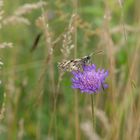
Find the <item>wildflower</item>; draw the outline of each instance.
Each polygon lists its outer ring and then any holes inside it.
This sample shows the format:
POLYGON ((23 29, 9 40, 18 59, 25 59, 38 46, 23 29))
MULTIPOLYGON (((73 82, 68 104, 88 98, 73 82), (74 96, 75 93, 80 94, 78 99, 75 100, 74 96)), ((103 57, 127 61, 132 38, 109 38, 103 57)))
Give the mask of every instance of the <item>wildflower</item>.
POLYGON ((96 93, 102 89, 102 88, 104 89, 108 87, 108 86, 105 82, 105 80, 108 75, 108 71, 103 70, 105 69, 99 70, 101 69, 96 70, 96 66, 93 64, 91 65, 87 65, 83 66, 83 72, 79 71, 72 71, 72 73, 74 77, 72 79, 72 88, 79 89, 82 91, 80 92, 86 92, 90 94, 95 93, 96 93))

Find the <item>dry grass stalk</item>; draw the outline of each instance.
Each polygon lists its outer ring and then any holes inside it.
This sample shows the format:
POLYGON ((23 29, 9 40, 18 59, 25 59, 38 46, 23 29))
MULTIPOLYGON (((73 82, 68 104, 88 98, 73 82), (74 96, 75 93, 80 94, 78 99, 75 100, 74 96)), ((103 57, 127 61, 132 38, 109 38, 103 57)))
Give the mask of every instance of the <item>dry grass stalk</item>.
MULTIPOLYGON (((136 33, 140 32, 140 28, 137 26, 134 27, 134 26, 129 25, 125 24, 124 27, 126 31, 132 33, 136 33)), ((112 34, 121 33, 122 31, 122 25, 117 25, 119 26, 116 26, 110 30, 111 35, 112 34)))
MULTIPOLYGON (((75 24, 78 16, 75 14, 74 13, 71 17, 68 27, 67 32, 64 33, 62 37, 63 37, 62 43, 62 47, 60 51, 61 51, 63 55, 63 59, 65 60, 69 57, 70 53, 70 52, 74 47, 73 39, 72 38, 75 31, 75 29, 77 25, 75 24)), ((57 86, 56 93, 58 93, 60 86, 61 81, 64 73, 60 73, 58 80, 57 86)), ((62 38, 60 37, 62 36, 58 37, 58 40, 62 38)), ((56 99, 57 101, 57 96, 56 99)))
POLYGON ((42 99, 43 89, 45 77, 46 72, 49 71, 48 67, 46 66, 50 63, 53 52, 52 36, 49 28, 49 25, 44 16, 44 10, 42 7, 42 15, 39 17, 38 18, 36 21, 36 23, 37 27, 38 27, 42 30, 44 35, 45 35, 45 40, 46 44, 45 51, 44 50, 45 54, 44 63, 43 63, 39 78, 39 82, 38 89, 34 92, 39 93, 40 93, 38 99, 36 99, 40 101, 38 102, 39 104, 42 99), (47 55, 46 53, 47 51, 47 55))
POLYGON ((29 3, 25 4, 17 9, 14 13, 14 15, 18 16, 22 16, 33 11, 34 10, 42 8, 41 7, 46 5, 46 2, 44 1, 40 1, 36 3, 29 3))
POLYGON ((1 122, 4 118, 5 114, 6 107, 5 109, 6 97, 6 93, 4 93, 4 97, 1 109, 0 110, 0 120, 1 122))
POLYGON ((73 39, 72 38, 76 28, 76 24, 75 24, 77 19, 77 15, 75 14, 74 13, 71 17, 68 28, 67 32, 63 35, 63 41, 61 51, 63 55, 63 58, 66 59, 67 59, 70 54, 70 52, 74 47, 73 39))
POLYGON ((26 25, 30 25, 30 21, 26 18, 19 16, 21 17, 17 16, 13 15, 14 16, 10 16, 4 19, 3 21, 3 25, 7 25, 12 24, 13 25, 20 24, 21 23, 26 25))
MULTIPOLYGON (((67 32, 66 31, 63 35, 62 46, 61 50, 60 50, 63 55, 63 59, 66 60, 69 56, 71 51, 74 47, 75 46, 72 38, 75 32, 77 26, 76 23, 78 16, 77 14, 73 14, 71 17, 68 27, 67 32)), ((60 73, 60 74, 58 79, 57 88, 56 92, 58 93, 60 86, 61 81, 64 73, 60 73)))
MULTIPOLYGON (((2 28, 3 16, 4 11, 2 10, 3 6, 3 0, 0 0, 0 30, 2 28)), ((4 43, 0 43, 0 49, 8 47, 9 48, 10 48, 14 45, 12 43, 2 42, 4 43)), ((0 69, 2 64, 3 66, 3 63, 0 59, 0 69)), ((3 106, 1 111, 3 112, 3 106)), ((1 79, 0 82, 1 84, 1 79)), ((1 115, 0 118, 2 117, 1 115)), ((1 114, 3 114, 2 112, 1 114)))
POLYGON ((89 140, 101 140, 100 136, 93 130, 92 123, 88 121, 81 123, 81 128, 84 134, 88 139, 89 140))
POLYGON ((110 126, 109 121, 107 116, 104 111, 100 110, 101 109, 96 109, 95 115, 96 115, 99 120, 100 120, 103 125, 102 125, 104 128, 107 134, 108 132, 109 134, 110 126))
MULTIPOLYGON (((39 80, 42 84, 42 86, 40 83, 40 87, 42 87, 44 83, 44 79, 45 81, 44 77, 46 76, 44 76, 46 72, 50 70, 50 77, 52 89, 52 92, 54 96, 54 103, 54 107, 52 117, 50 121, 48 133, 49 137, 50 135, 50 134, 52 127, 54 121, 54 125, 57 125, 55 124, 56 120, 55 116, 56 110, 56 98, 55 96, 57 96, 55 93, 54 79, 54 75, 53 60, 53 50, 52 35, 50 31, 49 22, 48 24, 48 19, 46 19, 44 14, 44 10, 42 7, 42 16, 41 16, 36 20, 36 24, 43 32, 45 36, 45 40, 46 44, 45 51, 47 48, 47 53, 48 53, 44 60, 45 61, 43 66, 42 69, 41 74, 39 80), (51 65, 48 67, 51 69, 47 69, 47 65, 51 65)), ((55 133, 56 136, 56 129, 54 133, 55 133)))
POLYGON ((52 38, 51 40, 52 36, 49 28, 48 19, 46 19, 44 14, 41 15, 43 16, 38 17, 38 19, 36 21, 36 26, 38 27, 44 32, 46 44, 48 46, 45 48, 48 48, 48 53, 51 55, 53 53, 53 49, 52 38))
POLYGON ((1 66, 3 65, 3 63, 0 58, 0 68, 1 70, 1 66))
POLYGON ((2 28, 2 23, 3 15, 4 11, 2 10, 3 6, 3 0, 0 0, 0 28, 2 28))
MULTIPOLYGON (((6 108, 5 110, 6 97, 6 93, 4 93, 4 96, 2 105, 0 109, 0 120, 1 122, 4 118, 5 112, 6 108)), ((2 24, 3 16, 4 11, 2 10, 3 6, 3 0, 0 0, 0 30, 2 28, 2 24)), ((0 48, 6 48, 4 47, 9 46, 11 45, 5 42, 1 44, 0 43, 0 48)), ((0 59, 0 69, 1 67, 3 64, 3 63, 0 59)), ((0 85, 2 83, 0 79, 0 85)))
POLYGON ((19 130, 17 136, 18 140, 22 140, 25 132, 24 129, 24 119, 23 118, 19 120, 19 130))
POLYGON ((11 43, 3 42, 4 43, 0 44, 0 49, 7 48, 12 48, 13 47, 13 43, 9 42, 11 43))
POLYGON ((117 89, 116 91, 115 74, 115 65, 116 67, 115 60, 115 54, 116 50, 114 49, 115 47, 114 48, 114 43, 112 39, 112 37, 110 33, 110 27, 109 27, 112 15, 111 14, 110 8, 107 1, 104 1, 105 5, 105 12, 103 26, 102 33, 100 35, 103 45, 104 46, 106 46, 106 49, 108 54, 107 54, 109 61, 109 66, 110 66, 109 70, 111 79, 110 84, 110 90, 109 92, 111 93, 110 96, 112 100, 113 105, 114 103, 115 98, 116 94, 117 89))
POLYGON ((26 18, 25 19, 24 15, 29 13, 33 11, 33 10, 40 9, 41 7, 46 5, 46 2, 39 2, 35 3, 31 3, 33 4, 28 3, 20 7, 16 10, 15 11, 13 14, 13 15, 10 16, 5 18, 6 19, 3 19, 2 23, 3 25, 14 24, 21 23, 26 25, 30 25, 30 21, 26 18))

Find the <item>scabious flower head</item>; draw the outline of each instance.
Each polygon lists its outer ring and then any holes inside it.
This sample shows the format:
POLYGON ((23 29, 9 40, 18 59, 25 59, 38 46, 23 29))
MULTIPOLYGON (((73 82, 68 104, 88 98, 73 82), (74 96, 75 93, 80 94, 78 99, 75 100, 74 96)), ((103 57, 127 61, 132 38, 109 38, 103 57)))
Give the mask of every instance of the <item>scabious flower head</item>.
POLYGON ((87 65, 83 66, 83 70, 82 72, 80 71, 72 71, 73 76, 72 81, 72 88, 79 89, 82 91, 80 92, 85 92, 90 94, 95 93, 96 93, 102 89, 103 87, 104 89, 108 87, 108 86, 105 82, 105 80, 108 75, 108 71, 103 70, 105 69, 99 70, 101 69, 96 70, 96 66, 93 64, 91 65, 87 65))

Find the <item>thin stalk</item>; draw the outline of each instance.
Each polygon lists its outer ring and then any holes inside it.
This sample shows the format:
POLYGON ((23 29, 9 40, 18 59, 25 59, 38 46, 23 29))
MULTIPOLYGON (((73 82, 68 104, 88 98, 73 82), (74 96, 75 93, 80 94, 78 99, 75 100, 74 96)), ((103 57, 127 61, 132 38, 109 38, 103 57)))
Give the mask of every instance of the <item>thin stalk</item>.
MULTIPOLYGON (((79 113, 78 108, 78 95, 76 89, 74 93, 75 108, 75 138, 76 140, 80 140, 80 136, 79 125, 79 115, 78 111, 79 113)), ((77 27, 75 27, 74 40, 74 47, 75 45, 74 52, 74 56, 76 59, 77 55, 77 27)), ((77 13, 78 4, 78 0, 73 0, 74 14, 75 14, 77 15, 78 11, 77 13)), ((73 25, 76 26, 76 24, 73 25)), ((76 22, 75 20, 74 22, 76 22)))
POLYGON ((124 6, 121 0, 118 0, 121 10, 121 21, 122 29, 125 41, 127 41, 127 33, 125 27, 124 13, 124 6))
POLYGON ((96 124, 95 119, 95 112, 94 105, 94 101, 93 97, 94 99, 93 94, 91 94, 91 103, 92 115, 92 120, 93 126, 93 130, 96 130, 96 125, 95 122, 96 124))
POLYGON ((56 114, 55 116, 56 112, 56 108, 58 96, 58 93, 60 88, 60 84, 62 79, 63 73, 60 73, 58 80, 56 92, 54 98, 54 103, 52 115, 50 122, 48 133, 48 136, 50 136, 52 130, 53 124, 54 122, 55 127, 55 131, 57 131, 57 127, 56 124, 57 120, 56 119, 56 114))
POLYGON ((74 96, 75 102, 75 136, 76 140, 80 140, 80 136, 79 127, 79 115, 78 111, 79 113, 78 108, 78 93, 76 90, 74 94, 76 95, 74 96))

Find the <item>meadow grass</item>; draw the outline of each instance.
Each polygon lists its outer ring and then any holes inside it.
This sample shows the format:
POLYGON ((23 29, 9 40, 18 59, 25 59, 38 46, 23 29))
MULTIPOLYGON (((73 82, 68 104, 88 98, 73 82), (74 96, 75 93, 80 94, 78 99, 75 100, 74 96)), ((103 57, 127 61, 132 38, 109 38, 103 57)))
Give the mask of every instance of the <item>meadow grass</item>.
POLYGON ((139 72, 140 68, 139 58, 140 46, 140 30, 139 25, 140 17, 139 0, 129 0, 125 1, 119 0, 90 0, 92 1, 80 0, 65 1, 59 0, 42 0, 38 1, 34 0, 0 0, 0 77, 0 140, 77 140, 140 140, 140 96, 139 92, 140 76, 139 72), (87 93, 81 93, 71 87, 71 82, 72 74, 68 72, 62 73, 59 71, 57 65, 64 60, 69 60, 82 57, 88 55, 94 51, 102 50, 103 54, 92 56, 91 59, 92 63, 96 64, 98 68, 103 68, 109 71, 109 75, 107 81, 109 87, 97 94, 92 94, 93 100, 91 100, 91 96, 87 93), (40 33, 39 40, 35 44, 35 40, 40 33), (91 109, 91 102, 95 106, 91 109))

